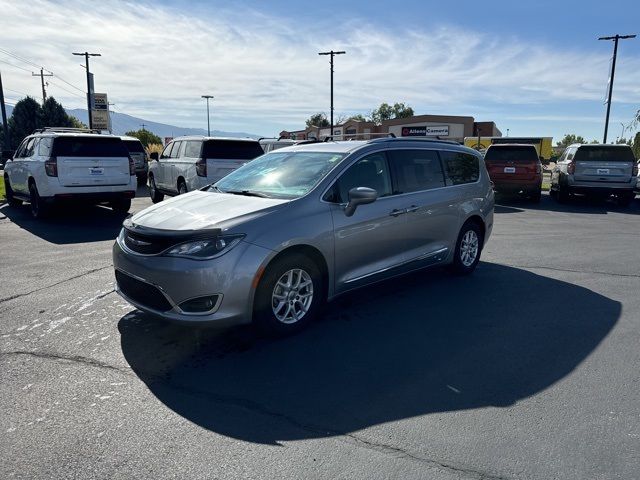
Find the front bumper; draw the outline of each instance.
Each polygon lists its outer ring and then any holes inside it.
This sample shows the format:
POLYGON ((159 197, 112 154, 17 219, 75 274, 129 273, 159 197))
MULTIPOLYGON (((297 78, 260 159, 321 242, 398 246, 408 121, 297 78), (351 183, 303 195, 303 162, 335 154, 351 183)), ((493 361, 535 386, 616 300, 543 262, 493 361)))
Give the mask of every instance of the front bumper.
POLYGON ((254 282, 261 266, 270 258, 271 251, 242 241, 227 253, 212 260, 193 260, 174 257, 146 256, 132 253, 117 241, 113 247, 113 262, 115 270, 157 289, 167 300, 167 310, 155 308, 143 300, 131 298, 126 292, 126 288, 116 282, 116 291, 138 309, 167 320, 184 323, 205 324, 225 326, 252 322, 254 282), (180 308, 180 304, 196 297, 217 295, 220 300, 214 309, 207 313, 186 313, 180 308))

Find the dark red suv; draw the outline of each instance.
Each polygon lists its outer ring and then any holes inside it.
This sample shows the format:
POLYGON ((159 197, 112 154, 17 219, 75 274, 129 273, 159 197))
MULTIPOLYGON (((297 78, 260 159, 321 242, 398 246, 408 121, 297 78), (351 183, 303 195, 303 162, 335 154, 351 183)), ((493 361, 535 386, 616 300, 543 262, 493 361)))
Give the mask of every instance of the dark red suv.
POLYGON ((522 144, 494 144, 489 147, 484 158, 487 170, 491 180, 494 184, 494 190, 498 193, 521 193, 527 196, 534 202, 539 202, 541 198, 542 174, 542 166, 535 146, 522 144))

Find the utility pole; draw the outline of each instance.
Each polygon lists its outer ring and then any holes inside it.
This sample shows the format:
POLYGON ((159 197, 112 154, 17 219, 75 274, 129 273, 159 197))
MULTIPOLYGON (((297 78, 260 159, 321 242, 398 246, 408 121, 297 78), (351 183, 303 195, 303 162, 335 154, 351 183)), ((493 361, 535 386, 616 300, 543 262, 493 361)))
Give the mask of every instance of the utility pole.
POLYGON ((33 73, 32 71, 32 76, 39 76, 41 79, 42 90, 43 104, 43 106, 46 100, 46 93, 45 86, 44 77, 51 77, 54 75, 52 74, 44 74, 43 71, 43 67, 42 69, 41 67, 39 75, 38 73, 33 73))
POLYGON ((206 99, 207 109, 207 122, 208 130, 207 128, 208 134, 207 136, 210 137, 210 123, 209 104, 209 99, 213 99, 215 97, 211 95, 202 95, 201 97, 206 99))
POLYGON ((143 132, 145 129, 146 124, 142 123, 141 125, 143 132))
POLYGON ((598 40, 614 40, 614 50, 612 60, 612 65, 610 75, 606 115, 604 134, 603 143, 606 144, 607 140, 608 129, 610 112, 614 79, 618 44, 619 39, 631 39, 636 37, 636 35, 626 35, 622 36, 617 34, 615 36, 603 37, 599 37, 598 40))
POLYGON ((334 51, 332 50, 328 52, 321 52, 317 54, 322 55, 330 55, 330 117, 330 136, 333 136, 334 112, 333 92, 334 88, 333 76, 334 72, 334 56, 347 53, 344 51, 334 51))
MULTIPOLYGON (((6 109, 4 99, 4 95, 3 90, 1 72, 0 74, 0 107, 2 118, 3 133, 4 135, 3 150, 11 150, 9 132, 6 113, 6 109)), ((3 156, 2 151, 0 151, 0 160, 3 156)))
POLYGON ((87 89, 87 99, 88 115, 88 119, 89 129, 92 129, 92 114, 91 109, 92 111, 91 105, 92 101, 91 96, 91 85, 89 65, 89 56, 102 56, 98 53, 91 53, 87 52, 81 53, 73 52, 73 55, 80 56, 85 56, 86 65, 87 89))

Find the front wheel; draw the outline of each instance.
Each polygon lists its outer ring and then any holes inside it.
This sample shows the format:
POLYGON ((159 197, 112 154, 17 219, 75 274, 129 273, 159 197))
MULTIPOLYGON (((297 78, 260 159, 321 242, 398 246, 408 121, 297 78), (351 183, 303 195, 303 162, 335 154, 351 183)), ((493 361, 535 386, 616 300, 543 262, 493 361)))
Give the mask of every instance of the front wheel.
POLYGON ((4 179, 5 191, 5 195, 8 203, 10 207, 17 207, 22 205, 22 200, 16 199, 12 190, 8 176, 5 176, 4 179))
POLYGON ((469 221, 465 223, 460 231, 456 244, 454 255, 454 259, 451 267, 454 273, 464 275, 472 273, 475 269, 479 261, 483 243, 483 236, 481 227, 475 221, 469 221))
POLYGON ((149 192, 151 199, 153 203, 157 203, 161 202, 164 198, 164 194, 163 194, 159 191, 158 190, 156 185, 154 176, 150 174, 149 177, 149 192))
POLYGON ((323 304, 325 295, 321 272, 317 265, 311 259, 301 254, 293 254, 277 261, 268 267, 258 286, 254 308, 254 321, 259 328, 269 334, 280 336, 298 332, 314 320, 320 312, 323 304))

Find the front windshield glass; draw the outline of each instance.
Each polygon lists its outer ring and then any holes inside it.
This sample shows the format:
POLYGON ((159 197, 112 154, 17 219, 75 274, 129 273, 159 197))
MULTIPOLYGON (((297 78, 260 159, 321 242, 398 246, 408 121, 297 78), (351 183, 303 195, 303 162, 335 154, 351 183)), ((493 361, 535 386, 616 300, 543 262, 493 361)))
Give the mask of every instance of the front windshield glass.
POLYGON ((346 155, 341 153, 319 152, 273 152, 257 158, 231 173, 216 183, 215 187, 218 191, 249 194, 279 198, 293 199, 305 195, 346 155))

